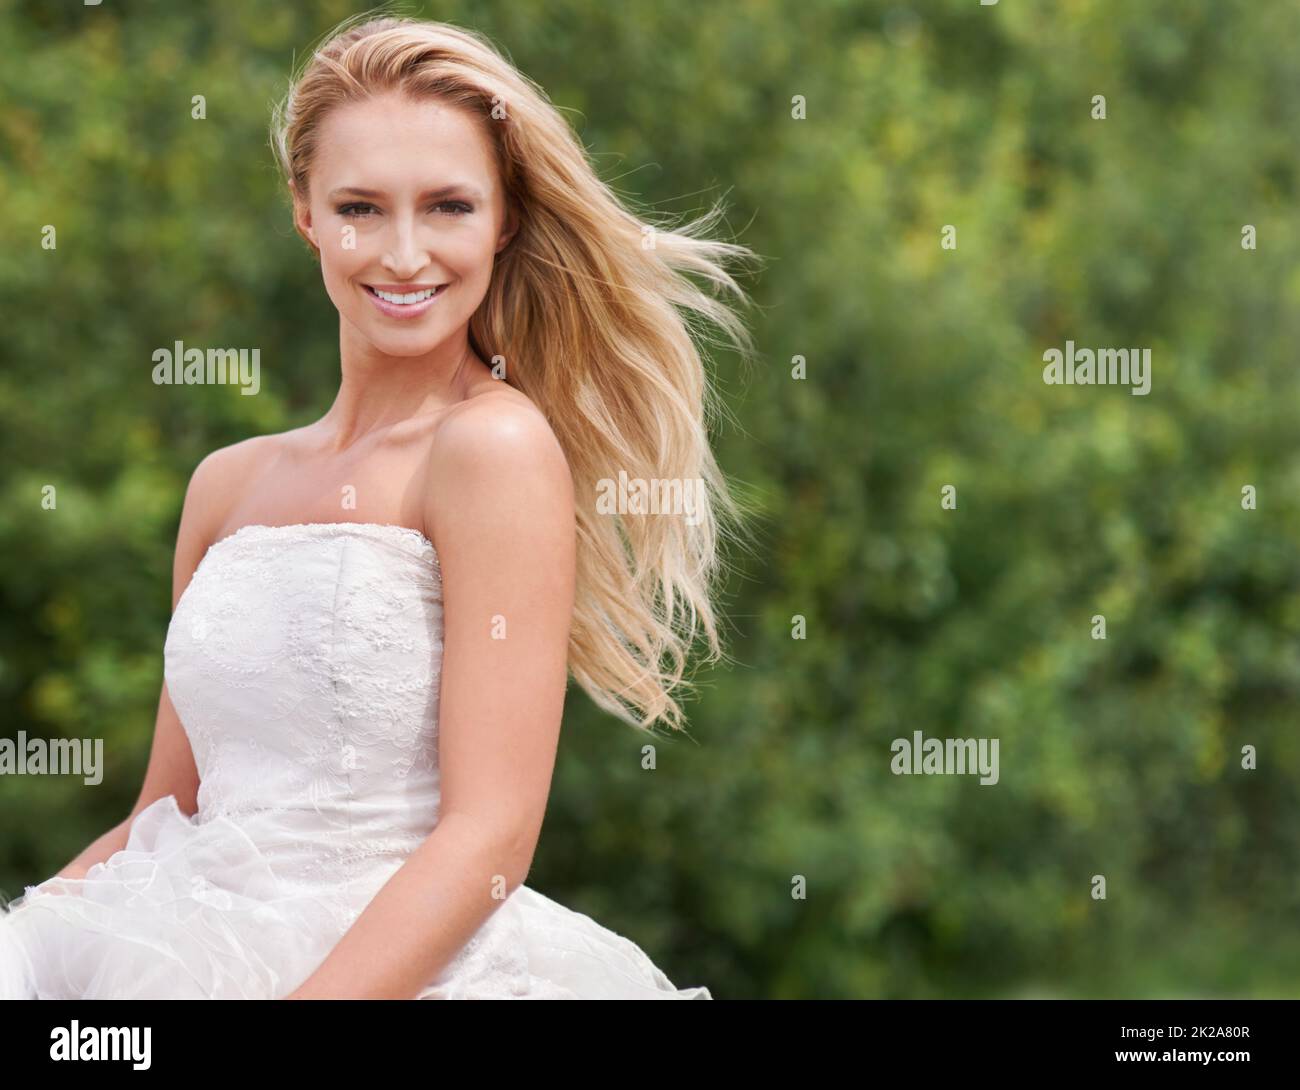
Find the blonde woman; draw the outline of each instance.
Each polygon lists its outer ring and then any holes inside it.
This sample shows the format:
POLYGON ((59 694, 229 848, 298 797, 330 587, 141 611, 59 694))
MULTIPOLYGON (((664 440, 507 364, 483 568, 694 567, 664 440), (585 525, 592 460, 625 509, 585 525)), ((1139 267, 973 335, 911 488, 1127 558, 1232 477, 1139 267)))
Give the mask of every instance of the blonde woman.
POLYGON ((686 650, 701 635, 712 657, 720 650, 710 596, 721 524, 736 515, 706 441, 711 394, 689 325, 703 318, 749 349, 741 320, 687 274, 745 298, 722 263, 750 252, 704 236, 713 216, 677 231, 638 220, 596 177, 578 141, 548 99, 478 35, 443 24, 384 18, 342 25, 308 60, 276 114, 272 134, 300 233, 314 252, 340 321, 341 384, 331 407, 314 425, 216 450, 195 469, 178 533, 163 686, 151 760, 133 815, 0 915, 0 995, 33 998, 712 998, 705 985, 678 989, 634 942, 524 886, 544 818, 569 672, 600 706, 639 726, 678 725, 686 650), (599 509, 602 481, 699 481, 689 512, 599 509))

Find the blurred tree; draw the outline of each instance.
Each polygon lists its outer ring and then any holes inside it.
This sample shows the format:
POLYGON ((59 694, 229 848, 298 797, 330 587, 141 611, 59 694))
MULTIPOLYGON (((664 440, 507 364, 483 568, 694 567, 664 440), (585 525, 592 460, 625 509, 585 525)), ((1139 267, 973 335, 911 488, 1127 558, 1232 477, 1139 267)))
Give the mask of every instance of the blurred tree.
MULTIPOLYGON (((1294 51, 1300 8, 1240 0, 1081 0, 1055 5, 835 0, 615 5, 562 0, 544 6, 454 2, 407 9, 484 30, 567 111, 611 185, 647 207, 691 213, 725 190, 738 239, 774 259, 756 288, 767 367, 748 375, 723 355, 716 370, 741 428, 717 434, 721 461, 764 512, 762 556, 737 555, 728 600, 735 664, 703 675, 689 738, 661 742, 655 772, 641 769, 642 738, 598 713, 573 690, 551 810, 531 884, 637 938, 680 984, 707 983, 718 996, 1296 995, 1300 867, 1297 449, 1297 151, 1290 119, 1300 114, 1294 51), (890 742, 912 734, 1000 739, 1000 782, 891 775, 890 742), (1065 343, 1152 349, 1152 390, 1043 384, 1041 354, 1065 343), (1242 770, 1241 746, 1257 747, 1259 768, 1242 770), (1107 900, 1090 898, 1094 874, 1107 877, 1107 900), (1107 640, 1090 638, 1095 614, 1106 616, 1107 640), (1258 489, 1258 509, 1241 508, 1244 485, 1258 489), (791 639, 793 616, 807 618, 807 639, 791 639)), ((0 307, 0 687, 5 733, 104 738, 108 769, 98 789, 54 777, 0 777, 0 890, 11 897, 53 872, 131 807, 145 766, 161 674, 176 520, 189 471, 213 447, 311 421, 328 407, 337 383, 337 318, 291 222, 266 141, 269 105, 284 89, 292 61, 356 6, 335 0, 278 5, 125 0, 89 7, 20 0, 0 12, 0 307), (151 354, 175 342, 261 349, 263 391, 153 385, 151 354)))

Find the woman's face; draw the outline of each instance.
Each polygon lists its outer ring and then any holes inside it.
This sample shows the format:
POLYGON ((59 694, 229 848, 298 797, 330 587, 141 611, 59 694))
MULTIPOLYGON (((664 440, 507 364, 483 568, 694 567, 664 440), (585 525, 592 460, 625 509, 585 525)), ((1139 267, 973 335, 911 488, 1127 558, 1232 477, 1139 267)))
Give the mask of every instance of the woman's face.
POLYGON ((359 337, 380 354, 402 357, 426 354, 465 327, 487 293, 496 254, 510 241, 515 219, 507 210, 491 146, 480 122, 466 112, 440 102, 387 94, 330 110, 322 123, 309 177, 309 200, 294 204, 299 229, 318 246, 326 291, 342 317, 344 338, 359 337))

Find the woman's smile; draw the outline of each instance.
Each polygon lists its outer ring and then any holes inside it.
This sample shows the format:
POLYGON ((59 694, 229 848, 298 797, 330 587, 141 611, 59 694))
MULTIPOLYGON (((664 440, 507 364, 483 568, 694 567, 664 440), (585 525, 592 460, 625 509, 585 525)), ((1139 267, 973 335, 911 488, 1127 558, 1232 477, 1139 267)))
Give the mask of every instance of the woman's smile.
POLYGON ((390 317, 404 319, 417 317, 429 310, 433 303, 444 295, 447 285, 426 285, 362 284, 366 295, 382 313, 390 317))

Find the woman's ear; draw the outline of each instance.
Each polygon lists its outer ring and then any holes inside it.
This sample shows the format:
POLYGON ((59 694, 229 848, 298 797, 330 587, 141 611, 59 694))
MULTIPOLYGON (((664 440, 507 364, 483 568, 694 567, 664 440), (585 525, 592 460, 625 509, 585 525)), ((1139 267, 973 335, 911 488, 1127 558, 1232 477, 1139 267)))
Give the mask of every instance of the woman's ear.
POLYGON ((495 253, 499 254, 510 242, 518 230, 520 223, 519 217, 513 203, 507 203, 505 220, 495 253))
POLYGON ((310 204, 305 195, 300 190, 294 181, 289 182, 293 203, 294 223, 296 229, 300 235, 312 248, 318 257, 321 252, 311 220, 310 204))

